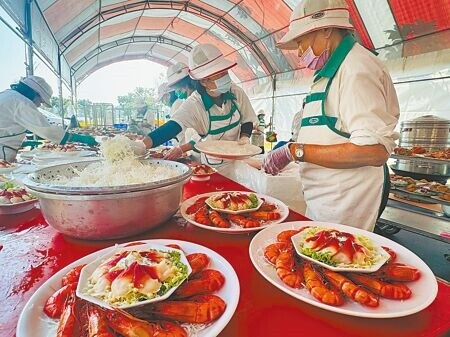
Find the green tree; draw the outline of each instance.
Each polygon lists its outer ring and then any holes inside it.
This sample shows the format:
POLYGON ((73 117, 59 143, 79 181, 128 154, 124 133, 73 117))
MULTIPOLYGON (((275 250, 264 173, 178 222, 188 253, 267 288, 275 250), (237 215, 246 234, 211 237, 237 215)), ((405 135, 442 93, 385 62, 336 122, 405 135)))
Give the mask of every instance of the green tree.
POLYGON ((127 95, 120 96, 119 95, 117 99, 121 108, 122 108, 124 115, 130 118, 135 118, 138 111, 142 109, 146 105, 148 109, 153 109, 156 103, 154 98, 155 92, 153 88, 136 87, 133 92, 128 93, 127 95))
POLYGON ((41 108, 54 113, 60 116, 64 115, 64 117, 69 117, 71 116, 67 116, 68 110, 68 108, 71 104, 71 100, 68 98, 63 98, 63 108, 61 111, 60 106, 59 98, 55 96, 52 96, 50 101, 52 107, 50 108, 46 106, 42 105, 41 108))
POLYGON ((81 99, 77 101, 77 116, 80 117, 79 120, 83 120, 87 125, 92 119, 92 108, 93 104, 90 100, 86 99, 81 99))

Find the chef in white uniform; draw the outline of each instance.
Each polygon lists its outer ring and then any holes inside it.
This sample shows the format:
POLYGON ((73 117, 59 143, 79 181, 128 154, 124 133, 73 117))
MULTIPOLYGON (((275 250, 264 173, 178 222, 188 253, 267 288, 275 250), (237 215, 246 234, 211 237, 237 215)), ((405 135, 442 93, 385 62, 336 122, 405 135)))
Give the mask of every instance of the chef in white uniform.
MULTIPOLYGON (((195 90, 195 82, 189 77, 189 66, 181 62, 178 62, 167 69, 167 85, 174 90, 177 97, 177 99, 172 106, 174 112, 171 108, 171 116, 173 116, 177 110, 195 90)), ((187 128, 185 132, 178 135, 177 138, 179 144, 171 149, 163 159, 175 160, 183 156, 184 153, 188 153, 196 160, 200 160, 199 155, 200 154, 190 150, 201 138, 193 128, 187 128)))
MULTIPOLYGON (((157 146, 189 128, 194 129, 203 139, 226 140, 234 140, 242 144, 249 143, 249 139, 253 126, 257 121, 256 115, 247 96, 242 89, 233 83, 228 73, 229 69, 237 64, 225 58, 218 48, 210 44, 200 44, 193 48, 189 56, 189 73, 192 79, 196 80, 196 89, 177 110, 169 122, 149 134, 149 137, 145 138, 144 142, 148 148, 157 146)), ((216 168, 223 174, 227 175, 230 171, 232 162, 215 158, 202 154, 202 162, 216 168)))
POLYGON ((393 149, 398 135, 394 130, 399 118, 399 106, 395 90, 387 69, 374 54, 357 43, 351 33, 354 28, 349 21, 349 12, 344 0, 304 0, 293 11, 288 32, 278 43, 278 48, 296 50, 305 67, 315 70, 311 91, 306 99, 297 140, 273 151, 263 161, 263 169, 268 173, 275 175, 290 162, 294 160, 300 163, 300 170, 307 209, 306 216, 314 220, 340 223, 372 231, 376 222, 387 200, 389 179, 385 163, 393 149))
POLYGON ((65 132, 60 126, 50 125, 47 119, 37 108, 42 104, 51 107, 50 100, 53 92, 50 86, 43 78, 36 76, 29 76, 21 79, 17 84, 12 84, 10 89, 0 92, 0 158, 11 162, 15 160, 18 150, 25 138, 25 134, 28 130, 40 137, 51 141, 57 144, 64 144, 70 141, 85 143, 89 145, 93 145, 97 144, 94 138, 90 136, 74 134, 65 132))

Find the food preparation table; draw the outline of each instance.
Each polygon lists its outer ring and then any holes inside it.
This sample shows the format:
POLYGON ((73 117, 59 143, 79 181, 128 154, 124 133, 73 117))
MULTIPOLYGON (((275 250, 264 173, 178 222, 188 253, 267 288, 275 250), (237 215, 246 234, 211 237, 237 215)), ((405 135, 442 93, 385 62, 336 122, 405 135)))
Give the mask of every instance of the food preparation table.
MULTIPOLYGON (((238 306, 231 320, 221 333, 219 337, 289 337, 298 336, 335 337, 377 336, 390 337, 447 336, 450 329, 450 286, 442 281, 438 281, 438 295, 434 302, 427 308, 415 314, 403 318, 381 319, 358 318, 335 313, 307 304, 292 297, 279 290, 265 280, 254 268, 249 257, 248 248, 254 233, 233 235, 219 233, 195 227, 179 217, 174 217, 164 224, 146 233, 125 239, 110 241, 85 241, 73 239, 62 235, 46 224, 39 210, 35 210, 12 216, 0 216, 0 337, 14 336, 16 327, 21 310, 34 292, 49 278, 56 272, 79 258, 115 243, 137 240, 163 238, 190 241, 212 249, 227 259, 234 268, 239 278, 241 292, 238 306)), ((202 193, 226 190, 248 190, 241 185, 218 174, 214 174, 208 182, 189 182, 185 185, 183 199, 202 193)), ((301 215, 291 211, 287 221, 308 220, 301 215)), ((30 330, 30 337, 44 337, 34 336, 30 330)))

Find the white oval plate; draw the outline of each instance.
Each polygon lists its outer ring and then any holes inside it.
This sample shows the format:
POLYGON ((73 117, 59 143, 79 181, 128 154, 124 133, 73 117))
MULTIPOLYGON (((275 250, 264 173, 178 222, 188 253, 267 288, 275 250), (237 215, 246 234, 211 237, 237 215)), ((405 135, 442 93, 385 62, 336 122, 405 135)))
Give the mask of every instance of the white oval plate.
MULTIPOLYGON (((16 332, 16 337, 30 337, 30 331, 33 331, 33 337, 45 337, 56 336, 56 332, 58 320, 53 320, 47 317, 43 312, 43 308, 46 301, 55 291, 61 287, 61 279, 71 269, 81 264, 86 264, 91 262, 103 255, 116 248, 116 246, 112 246, 98 251, 84 257, 70 264, 58 272, 45 282, 31 297, 23 309, 18 321, 16 332)), ((226 303, 226 307, 225 311, 220 318, 204 329, 199 331, 196 337, 215 337, 224 329, 232 317, 235 311, 239 300, 240 288, 238 278, 233 268, 226 259, 214 251, 203 246, 189 242, 176 240, 164 239, 156 239, 154 240, 143 240, 138 242, 161 245, 178 244, 187 255, 193 253, 204 253, 210 257, 209 269, 215 269, 221 272, 225 277, 226 281, 223 287, 218 291, 215 294, 223 299, 226 303)), ((132 242, 122 244, 122 246, 128 245, 132 242)))
POLYGON ((433 302, 437 294, 438 288, 436 279, 429 267, 416 255, 406 248, 395 242, 381 236, 364 230, 342 225, 323 222, 307 221, 297 221, 284 223, 266 228, 255 235, 250 244, 249 248, 249 252, 252 263, 261 275, 269 282, 287 294, 295 298, 323 309, 347 315, 354 316, 372 318, 386 318, 401 317, 413 314, 425 308, 433 302), (379 306, 375 308, 366 307, 347 299, 343 305, 338 307, 328 305, 318 301, 304 288, 300 289, 294 289, 289 287, 282 282, 276 274, 275 268, 264 258, 264 248, 268 245, 276 241, 276 236, 283 231, 293 229, 298 229, 305 226, 318 226, 320 225, 351 233, 362 234, 371 238, 375 243, 393 249, 397 255, 396 261, 408 264, 418 269, 421 273, 421 277, 416 281, 406 283, 412 292, 411 298, 401 301, 392 300, 380 298, 379 306))
POLYGON ((35 207, 38 202, 38 199, 31 199, 33 200, 29 200, 14 204, 1 204, 0 207, 0 214, 5 214, 3 215, 10 214, 16 214, 25 212, 30 210, 35 207))
POLYGON ((151 244, 143 244, 141 245, 124 247, 124 245, 119 245, 114 249, 109 251, 109 252, 83 267, 81 271, 79 280, 76 291, 78 297, 106 308, 119 307, 124 309, 141 306, 147 304, 164 300, 170 297, 175 290, 184 282, 184 280, 178 285, 173 287, 163 295, 161 296, 127 305, 118 306, 110 304, 97 297, 92 296, 84 292, 84 289, 88 288, 89 280, 96 269, 105 261, 117 253, 125 251, 144 251, 148 250, 167 251, 177 251, 181 253, 181 261, 187 266, 188 270, 187 276, 189 276, 192 270, 183 252, 173 248, 161 245, 151 244))
MULTIPOLYGON (((181 204, 180 209, 181 214, 186 220, 194 225, 205 229, 223 233, 232 234, 240 234, 249 232, 258 231, 268 226, 280 223, 286 219, 289 214, 289 208, 281 201, 272 197, 265 195, 252 192, 248 192, 238 191, 238 192, 247 194, 252 193, 256 194, 259 199, 263 199, 268 202, 276 205, 281 216, 280 219, 265 222, 262 226, 250 228, 243 228, 239 226, 232 224, 232 227, 228 228, 222 228, 205 225, 199 223, 194 220, 194 215, 188 215, 186 212, 187 208, 195 203, 199 199, 203 197, 208 197, 212 195, 219 193, 217 192, 211 192, 198 195, 186 200, 181 204)), ((236 192, 234 191, 223 191, 226 192, 236 192)))
POLYGON ((14 180, 12 177, 9 177, 5 175, 0 173, 0 185, 2 185, 6 183, 11 182, 14 180))
POLYGON ((9 167, 1 167, 0 170, 0 174, 6 174, 11 172, 15 170, 19 167, 17 164, 11 164, 11 166, 9 167))
MULTIPOLYGON (((210 176, 215 173, 217 172, 217 170, 213 168, 208 166, 211 170, 211 172, 207 173, 199 174, 201 173, 196 173, 194 172, 191 176, 191 180, 196 181, 206 181, 210 180, 210 176)), ((200 165, 189 165, 194 171, 195 166, 202 166, 200 165)), ((201 165, 206 166, 208 165, 203 165, 203 164, 201 165)))
POLYGON ((257 146, 251 144, 239 145, 237 141, 215 140, 208 140, 204 141, 198 142, 195 145, 196 149, 206 154, 217 158, 238 160, 239 159, 245 159, 261 153, 262 149, 257 146))
POLYGON ((96 152, 95 151, 85 150, 77 150, 73 151, 42 151, 34 155, 34 158, 38 160, 45 159, 54 159, 77 157, 86 157, 91 156, 96 154, 96 152))
MULTIPOLYGON (((212 209, 218 212, 223 213, 236 215, 239 214, 251 213, 250 212, 256 211, 260 208, 263 203, 263 199, 262 201, 258 196, 258 203, 256 207, 242 210, 233 210, 218 208, 212 206, 207 202, 208 200, 204 202, 212 209)), ((253 194, 257 195, 256 193, 252 192, 240 192, 238 193, 247 194, 253 194)), ((213 193, 213 195, 217 194, 221 194, 229 192, 230 191, 226 191, 224 192, 217 192, 213 193)), ((231 191, 232 192, 237 192, 235 191, 231 191)))
MULTIPOLYGON (((390 256, 383 248, 375 244, 372 239, 372 242, 376 248, 377 252, 380 256, 380 260, 375 264, 364 268, 360 267, 344 266, 332 266, 317 260, 302 253, 301 250, 301 246, 305 240, 305 232, 301 232, 292 236, 291 239, 297 254, 303 258, 315 263, 325 268, 338 272, 352 272, 369 273, 377 271, 387 260, 389 260, 390 256)), ((323 226, 313 226, 316 227, 328 228, 329 227, 323 226)), ((369 238, 369 236, 364 233, 365 237, 369 238)), ((335 224, 332 228, 335 229, 335 224)))
POLYGON ((200 164, 198 165, 189 165, 193 171, 193 175, 200 177, 201 176, 208 176, 217 172, 217 170, 216 169, 204 164, 200 164), (195 170, 196 167, 200 167, 198 166, 202 167, 206 167, 211 171, 207 173, 196 173, 195 170))
POLYGON ((192 181, 199 181, 197 182, 205 181, 209 181, 210 179, 210 175, 203 175, 199 176, 195 175, 192 175, 191 178, 192 181))

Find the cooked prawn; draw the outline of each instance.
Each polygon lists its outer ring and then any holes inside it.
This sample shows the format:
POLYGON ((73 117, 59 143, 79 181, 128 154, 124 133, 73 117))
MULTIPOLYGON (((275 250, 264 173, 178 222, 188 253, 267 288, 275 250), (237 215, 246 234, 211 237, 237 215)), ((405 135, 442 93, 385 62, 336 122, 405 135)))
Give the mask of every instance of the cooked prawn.
POLYGON ((289 250, 281 251, 277 258, 275 263, 276 271, 278 276, 284 283, 290 287, 295 288, 302 288, 303 277, 301 265, 295 262, 294 253, 292 249, 289 250))

